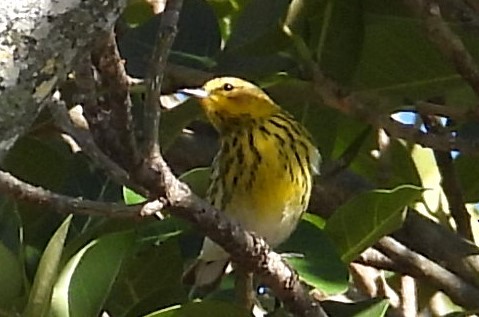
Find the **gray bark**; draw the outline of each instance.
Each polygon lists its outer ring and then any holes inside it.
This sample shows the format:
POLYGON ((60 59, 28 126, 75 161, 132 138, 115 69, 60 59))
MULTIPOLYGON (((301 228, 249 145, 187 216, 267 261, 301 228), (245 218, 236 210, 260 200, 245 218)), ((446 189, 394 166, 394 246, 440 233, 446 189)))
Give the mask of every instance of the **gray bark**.
POLYGON ((93 39, 103 31, 111 29, 125 6, 127 0, 0 0, 0 162, 15 142, 30 126, 58 83, 64 80, 78 56, 89 51, 93 39))

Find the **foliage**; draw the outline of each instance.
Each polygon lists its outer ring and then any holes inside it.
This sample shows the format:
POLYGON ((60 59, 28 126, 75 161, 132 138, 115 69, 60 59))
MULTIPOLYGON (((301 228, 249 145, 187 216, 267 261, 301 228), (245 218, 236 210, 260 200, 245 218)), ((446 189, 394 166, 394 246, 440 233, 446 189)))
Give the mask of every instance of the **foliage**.
MULTIPOLYGON (((410 110, 415 101, 438 100, 460 111, 477 105, 477 97, 424 34, 421 23, 400 1, 358 0, 312 1, 308 0, 214 1, 185 0, 179 24, 179 30, 169 62, 213 73, 240 76, 261 84, 274 99, 308 127, 320 149, 325 162, 329 163, 353 152, 348 169, 363 178, 374 190, 355 196, 345 203, 328 219, 307 214, 294 235, 277 251, 297 254, 287 259, 309 286, 329 295, 343 293, 350 285, 347 267, 360 253, 386 235, 401 227, 408 207, 413 207, 447 227, 451 219, 440 183, 439 171, 431 150, 400 140, 391 139, 388 146, 379 157, 371 154, 381 151, 376 131, 363 121, 325 106, 313 91, 307 67, 298 55, 294 44, 284 31, 285 24, 306 44, 310 54, 325 73, 350 91, 368 100, 369 111, 386 114, 410 110)), ((59 214, 47 207, 28 204, 0 197, 0 316, 10 316, 23 313, 27 316, 97 316, 105 311, 115 316, 197 316, 201 314, 242 316, 247 314, 231 303, 231 295, 224 301, 209 299, 199 302, 191 302, 181 281, 182 272, 199 250, 199 236, 188 225, 171 217, 161 222, 151 219, 136 221, 77 215, 73 217, 59 214)), ((30 134, 19 140, 4 162, 2 167, 30 183, 61 193, 95 200, 134 203, 141 203, 141 197, 115 183, 89 162, 82 153, 74 153, 62 140, 41 129, 49 124, 49 119, 40 117, 30 134)), ((132 1, 123 16, 128 30, 117 39, 128 73, 138 78, 145 75, 161 15, 153 16, 146 1, 132 1)), ((183 129, 201 118, 195 104, 190 102, 185 109, 176 108, 161 115, 161 149, 168 153, 178 150, 183 129)), ((466 203, 475 204, 479 198, 479 185, 476 159, 460 154, 453 161, 466 203)), ((333 316, 384 316, 388 306, 387 300, 377 298, 352 304, 335 302, 324 307, 333 316)), ((199 194, 204 194, 209 171, 188 166, 189 157, 175 157, 185 180, 199 194)), ((466 119, 453 127, 456 134, 473 137, 479 131, 477 121, 466 119)), ((479 59, 479 39, 465 32, 460 33, 467 47, 479 59)), ((195 142, 205 142, 196 153, 182 152, 192 156, 212 147, 208 138, 200 137, 195 142)), ((426 304, 432 296, 430 292, 421 302, 426 304)), ((419 291, 431 285, 418 283, 419 291)), ((478 221, 472 221, 475 236, 478 221)))

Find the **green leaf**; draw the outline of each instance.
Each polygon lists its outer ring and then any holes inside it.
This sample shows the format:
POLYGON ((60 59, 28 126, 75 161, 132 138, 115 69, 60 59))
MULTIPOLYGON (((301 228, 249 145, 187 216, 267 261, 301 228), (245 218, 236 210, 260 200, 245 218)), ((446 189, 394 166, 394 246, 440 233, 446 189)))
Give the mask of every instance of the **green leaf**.
POLYGON ((194 120, 199 118, 202 113, 201 108, 196 101, 192 97, 181 104, 174 108, 163 112, 160 119, 160 143, 163 151, 167 151, 173 143, 183 130, 186 127, 194 120))
POLYGON ((176 237, 182 233, 190 225, 180 219, 173 217, 168 217, 160 221, 154 221, 148 224, 144 225, 137 229, 137 239, 138 243, 147 243, 151 244, 158 245, 172 237, 176 237))
POLYGON ((242 12, 244 8, 251 0, 229 0, 223 1, 211 0, 207 0, 208 4, 212 7, 216 14, 220 27, 223 40, 225 41, 229 38, 231 30, 231 26, 236 24, 237 16, 242 12))
POLYGON ((250 1, 241 12, 233 25, 230 37, 227 42, 223 51, 217 58, 218 65, 216 71, 222 73, 226 73, 248 78, 269 76, 274 73, 281 72, 287 69, 294 67, 295 63, 292 59, 281 51, 287 48, 289 44, 289 40, 282 30, 283 21, 287 12, 290 0, 264 0, 260 1, 250 1))
POLYGON ((246 311, 242 308, 234 304, 219 301, 205 300, 206 301, 189 303, 182 305, 173 306, 147 315, 144 317, 195 317, 199 316, 218 317, 230 316, 231 317, 244 317, 251 316, 249 312, 246 311))
POLYGON ((277 103, 284 109, 291 113, 295 118, 306 126, 316 142, 324 160, 329 159, 335 146, 338 132, 337 126, 339 121, 338 118, 339 113, 333 109, 325 107, 321 107, 320 102, 315 94, 312 93, 313 87, 311 83, 306 81, 293 78, 284 76, 275 76, 273 84, 267 87, 267 92, 273 99, 277 103))
POLYGON ((3 166, 13 174, 32 184, 59 191, 62 187, 67 171, 67 161, 63 155, 68 151, 65 145, 54 142, 48 142, 32 137, 24 137, 19 140, 5 158, 3 166))
POLYGON ((206 193, 209 185, 209 179, 211 170, 208 166, 204 168, 195 168, 186 172, 180 176, 180 180, 181 180, 188 184, 195 193, 201 197, 206 197, 206 193))
MULTIPOLYGON (((353 144, 358 141, 358 136, 363 134, 369 126, 362 122, 348 116, 338 115, 335 121, 335 129, 336 131, 334 147, 332 154, 332 158, 337 158, 344 154, 351 146, 353 144)), ((372 164, 371 152, 369 152, 377 147, 377 137, 375 137, 373 133, 371 133, 366 139, 362 141, 363 143, 359 152, 352 163, 351 169, 352 167, 356 173, 358 171, 354 169, 354 165, 358 160, 362 163, 372 164)))
POLYGON ((428 148, 425 148, 419 145, 414 145, 412 148, 411 155, 421 179, 421 185, 425 190, 422 195, 422 200, 414 206, 415 210, 422 214, 436 217, 445 223, 448 221, 443 209, 445 199, 440 181, 441 181, 441 176, 432 150, 428 148))
MULTIPOLYGON (((55 138, 44 139, 29 135, 19 139, 3 161, 2 168, 10 172, 17 177, 28 183, 61 193, 65 193, 65 182, 69 173, 67 156, 72 153, 66 144, 55 138)), ((23 244, 31 246, 40 250, 44 249, 51 237, 53 233, 59 226, 64 219, 64 215, 52 212, 52 208, 46 205, 34 204, 18 201, 17 204, 18 212, 22 220, 23 238, 23 244)))
POLYGON ((6 197, 0 197, 0 285, 8 285, 8 287, 0 287, 0 307, 5 311, 12 311, 13 316, 13 310, 18 311, 18 302, 21 301, 20 304, 23 310, 26 299, 24 297, 25 289, 30 289, 25 277, 25 267, 26 257, 24 256, 23 233, 22 221, 17 210, 17 204, 12 200, 6 197))
POLYGON ((15 254, 20 254, 22 247, 22 220, 18 213, 16 202, 6 197, 0 197, 0 241, 11 251, 15 254))
POLYGON ((122 14, 122 18, 128 23, 130 27, 135 27, 142 23, 143 23, 154 15, 153 9, 151 4, 145 0, 133 0, 129 1, 128 5, 125 9, 122 14))
MULTIPOLYGON (((217 20, 213 10, 205 1, 191 0, 185 0, 181 12, 178 25, 178 33, 175 39, 172 50, 168 59, 172 62, 196 68, 208 69, 211 65, 211 57, 215 56, 219 51, 221 47, 221 36, 217 20), (206 59, 207 63, 203 63, 206 59)), ((158 14, 136 28, 129 30, 119 38, 118 44, 121 55, 127 60, 126 67, 129 74, 135 77, 145 77, 149 69, 149 64, 151 55, 161 21, 162 14, 158 14)))
POLYGON ((354 197, 339 208, 328 220, 325 227, 325 231, 336 245, 343 261, 348 263, 355 259, 359 254, 372 245, 380 238, 400 228, 403 222, 408 205, 421 197, 422 189, 414 186, 404 185, 391 190, 376 190, 364 193, 354 197))
POLYGON ((59 266, 66 238, 70 225, 72 219, 72 215, 68 215, 50 240, 41 258, 29 297, 24 313, 24 316, 47 316, 51 300, 53 288, 58 276, 59 266))
MULTIPOLYGON (((67 174, 65 178, 65 182, 62 187, 62 192, 71 196, 80 196, 86 199, 106 201, 118 201, 121 197, 121 186, 112 181, 110 177, 104 173, 104 171, 94 166, 86 154, 82 152, 78 152, 76 153, 68 154, 69 159, 67 169, 67 174)), ((81 217, 75 217, 71 225, 74 226, 76 220, 81 219, 81 217)))
POLYGON ((386 299, 380 299, 376 298, 368 300, 354 303, 348 303, 329 301, 323 301, 322 305, 325 310, 330 316, 353 317, 384 317, 389 306, 389 301, 386 299))
POLYGON ((318 228, 322 230, 323 230, 326 224, 326 220, 323 218, 315 214, 308 213, 304 213, 306 214, 303 214, 302 219, 312 224, 318 228))
POLYGON ((230 38, 226 44, 225 51, 236 50, 248 51, 254 49, 255 52, 266 49, 268 53, 275 52, 287 43, 286 37, 281 30, 282 21, 286 14, 289 4, 289 0, 264 0, 260 1, 252 1, 246 6, 238 17, 231 34, 230 38))
POLYGON ((125 260, 122 270, 115 283, 105 305, 105 309, 113 316, 140 316, 156 310, 161 307, 167 307, 171 305, 187 301, 187 294, 181 282, 181 278, 183 271, 183 259, 176 239, 171 238, 160 243, 151 240, 143 241, 136 248, 133 254, 125 260))
POLYGON ((454 160, 454 164, 459 182, 460 182, 465 202, 471 203, 475 203, 479 201, 479 183, 478 179, 479 171, 479 164, 477 164, 477 158, 461 155, 454 160))
POLYGON ((406 98, 410 100, 420 99, 425 100, 432 97, 445 96, 446 104, 450 104, 473 107, 475 98, 473 92, 453 68, 451 63, 447 63, 442 55, 433 44, 426 37, 420 19, 409 16, 410 14, 401 3, 390 4, 380 0, 363 1, 364 39, 361 54, 361 58, 353 80, 353 90, 363 93, 374 94, 380 94, 394 100, 394 104, 402 103, 406 98))
POLYGON ((3 243, 0 243, 0 259, 1 264, 0 275, 0 285, 4 286, 0 288, 0 305, 8 307, 14 299, 20 295, 22 288, 23 283, 22 274, 22 270, 19 261, 12 251, 7 248, 3 243))
POLYGON ((147 199, 139 194, 138 194, 132 190, 124 186, 122 187, 123 191, 123 197, 125 204, 129 205, 133 205, 142 203, 146 201, 147 199))
MULTIPOLYGON (((388 147, 381 153, 382 157, 378 159, 371 155, 372 145, 377 149, 377 144, 372 144, 368 142, 361 150, 359 154, 351 165, 351 170, 364 178, 376 183, 380 183, 382 188, 393 188, 405 184, 410 184, 416 186, 421 186, 422 184, 418 170, 412 158, 410 146, 399 140, 391 139, 388 147)), ((368 141, 374 138, 374 134, 372 134, 368 141)))
POLYGON ((320 217, 312 215, 308 215, 298 226, 296 230, 290 238, 278 248, 278 252, 290 252, 299 253, 300 257, 295 257, 287 258, 287 260, 298 272, 302 280, 327 294, 335 294, 343 292, 348 288, 348 271, 346 265, 342 262, 334 245, 327 236, 317 225, 321 225, 320 217))
POLYGON ((128 231, 107 235, 93 241, 87 245, 71 258, 60 274, 59 279, 54 288, 51 306, 51 315, 61 317, 88 316, 98 316, 105 300, 118 273, 125 255, 128 254, 134 241, 134 235, 133 231, 128 231))
POLYGON ((331 0, 320 2, 324 4, 320 10, 315 11, 320 13, 309 19, 309 31, 312 35, 313 42, 317 45, 313 52, 315 52, 317 60, 324 71, 335 79, 344 84, 349 84, 359 63, 361 55, 361 49, 364 32, 364 27, 362 19, 362 1, 356 0, 331 0))
POLYGON ((160 120, 160 126, 159 139, 163 151, 167 151, 174 142, 179 134, 183 131, 184 128, 194 120, 200 117, 201 112, 201 108, 192 97, 181 104, 167 111, 163 111, 160 120))

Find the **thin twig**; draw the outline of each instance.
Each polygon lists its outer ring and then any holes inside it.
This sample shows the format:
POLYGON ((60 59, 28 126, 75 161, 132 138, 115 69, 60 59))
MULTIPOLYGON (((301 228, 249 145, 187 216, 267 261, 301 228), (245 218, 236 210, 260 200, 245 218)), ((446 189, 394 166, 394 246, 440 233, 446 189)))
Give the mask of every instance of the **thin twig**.
POLYGON ((416 282, 411 276, 405 275, 401 276, 400 283, 401 281, 400 288, 400 306, 399 310, 402 312, 402 316, 407 317, 414 317, 418 316, 417 312, 418 300, 416 286, 416 282))
POLYGON ((458 233, 465 238, 473 242, 473 237, 471 225, 471 218, 465 206, 464 198, 461 186, 458 179, 451 154, 448 152, 434 150, 434 155, 441 177, 441 185, 447 198, 451 215, 456 223, 458 233))
POLYGON ((95 125, 97 114, 98 108, 98 101, 96 93, 96 83, 94 78, 92 61, 90 54, 84 54, 75 65, 74 72, 75 70, 75 81, 76 89, 74 97, 74 102, 82 105, 84 110, 85 116, 91 124, 95 125))
POLYGON ((252 311, 255 303, 255 295, 253 285, 253 274, 244 270, 240 267, 237 267, 234 272, 235 278, 235 293, 237 304, 241 307, 245 308, 246 311, 252 311))
POLYGON ((457 304, 469 309, 479 309, 479 303, 476 298, 479 298, 479 290, 466 281, 423 256, 412 251, 399 242, 389 237, 384 237, 376 244, 376 248, 399 265, 408 267, 408 271, 412 273, 411 276, 425 279, 435 287, 440 290, 447 291, 447 295, 457 304))
MULTIPOLYGON (((87 130, 82 126, 77 126, 77 120, 71 120, 65 113, 64 101, 56 100, 50 106, 50 110, 56 119, 56 124, 73 137, 84 151, 91 157, 92 161, 110 170, 113 177, 118 183, 131 186, 133 183, 126 171, 137 166, 134 141, 130 139, 132 133, 131 128, 129 109, 131 105, 128 88, 129 82, 124 70, 123 63, 119 58, 112 32, 105 33, 97 42, 93 55, 97 69, 101 71, 102 84, 106 92, 104 97, 99 99, 97 95, 97 84, 94 74, 94 68, 92 62, 92 56, 86 54, 75 67, 75 77, 76 89, 74 101, 82 105, 83 115, 87 122, 87 130), (110 53, 114 56, 105 56, 110 53)), ((141 193, 146 195, 146 190, 142 189, 141 193)))
MULTIPOLYGON (((449 203, 449 209, 452 217, 456 223, 458 233, 465 238, 473 242, 473 237, 469 214, 465 206, 463 193, 453 162, 452 156, 450 152, 441 151, 437 150, 433 150, 435 158, 441 177, 441 185, 449 203)), ((449 135, 447 131, 443 132, 444 128, 438 118, 427 116, 422 116, 423 121, 428 131, 433 134, 442 135, 449 135)))
POLYGON ((118 150, 118 138, 116 134, 116 130, 109 128, 111 111, 108 104, 100 103, 97 93, 97 83, 94 73, 95 71, 92 62, 92 58, 90 54, 85 54, 75 66, 75 78, 76 90, 74 96, 73 101, 82 107, 84 117, 88 123, 88 128, 94 143, 102 152, 107 154, 112 157, 120 157, 118 150))
MULTIPOLYGON (((465 0, 468 5, 474 10, 477 15, 479 15, 479 3, 477 1, 473 0, 465 0)), ((448 0, 451 1, 455 1, 453 0, 448 0)))
POLYGON ((383 127, 388 134, 397 138, 402 139, 433 149, 444 151, 459 151, 464 155, 479 156, 479 140, 466 140, 462 138, 459 138, 449 134, 448 135, 440 136, 428 133, 420 130, 413 124, 407 124, 401 123, 387 116, 379 116, 373 121, 376 121, 375 125, 383 127))
POLYGON ((91 158, 93 162, 99 165, 109 173, 119 184, 123 184, 134 190, 138 193, 148 197, 148 191, 132 181, 128 173, 115 163, 98 148, 89 131, 81 127, 74 126, 69 116, 64 102, 54 95, 53 99, 48 105, 57 126, 58 126, 66 133, 71 136, 87 155, 91 158))
POLYGON ((401 273, 405 273, 400 266, 396 265, 396 263, 382 253, 377 250, 373 248, 369 248, 362 252, 359 256, 354 262, 364 265, 373 267, 377 269, 385 270, 390 271, 401 273))
POLYGON ((353 280, 354 285, 365 295, 370 298, 375 298, 379 297, 384 298, 388 298, 390 305, 395 309, 399 304, 399 300, 398 296, 394 290, 386 283, 384 276, 384 272, 373 267, 360 264, 356 263, 351 263, 349 267, 351 276, 353 280))
POLYGON ((285 32, 292 40, 298 53, 300 61, 304 64, 304 68, 309 72, 312 78, 314 92, 323 100, 324 104, 345 114, 354 117, 370 124, 378 128, 382 128, 392 137, 403 139, 428 147, 445 151, 456 150, 461 151, 462 154, 479 156, 479 141, 476 142, 451 136, 440 137, 423 132, 413 125, 408 124, 404 124, 393 119, 389 113, 378 113, 378 109, 392 109, 391 105, 379 106, 388 102, 381 98, 375 98, 374 102, 366 102, 359 96, 348 92, 340 85, 323 74, 317 63, 313 60, 307 47, 303 40, 286 28, 285 32))
POLYGON ((441 105, 425 101, 417 101, 415 104, 415 112, 421 115, 432 115, 444 117, 451 119, 455 121, 463 121, 468 120, 472 117, 479 117, 479 113, 478 108, 466 108, 455 105, 456 106, 451 106, 441 105))
POLYGON ((393 234, 395 238, 407 247, 414 251, 424 255, 433 261, 441 264, 441 266, 457 275, 462 279, 467 281, 479 289, 479 248, 473 243, 467 240, 461 238, 455 233, 425 217, 413 211, 409 211, 402 228, 393 234))
POLYGON ((443 18, 447 21, 454 21, 454 23, 461 27, 466 31, 472 31, 477 33, 479 30, 479 2, 476 0, 440 0, 441 12, 443 18))
POLYGON ((439 50, 455 67, 457 71, 475 92, 479 97, 479 68, 474 59, 468 51, 459 37, 452 31, 447 23, 442 19, 441 12, 439 5, 435 1, 427 0, 404 0, 405 4, 409 6, 415 13, 421 17, 424 22, 428 38, 436 45, 439 50))
MULTIPOLYGON (((130 86, 130 80, 126 73, 123 61, 118 51, 117 45, 114 32, 110 31, 103 36, 98 40, 92 53, 92 61, 100 76, 102 89, 101 90, 105 92, 100 106, 86 108, 97 112, 103 109, 109 116, 107 127, 100 126, 100 135, 95 136, 95 140, 101 142, 99 147, 107 149, 114 154, 109 156, 111 157, 126 170, 134 170, 141 162, 140 155, 136 142, 131 111, 132 105, 129 92, 130 86), (112 134, 111 140, 105 139, 105 134, 112 134)), ((89 118, 90 123, 97 118, 89 118)), ((96 125, 91 128, 95 129, 96 125)))
POLYGON ((87 200, 80 197, 75 198, 55 193, 40 187, 34 186, 20 180, 9 173, 0 170, 0 192, 13 198, 19 200, 40 205, 48 205, 57 212, 65 213, 69 213, 81 215, 98 216, 113 218, 139 218, 141 205, 128 206, 123 204, 102 202, 87 200))
POLYGON ((153 53, 150 65, 150 72, 147 79, 147 88, 145 102, 145 117, 144 129, 145 133, 144 156, 148 160, 156 158, 160 152, 158 140, 160 114, 161 110, 160 105, 161 85, 166 67, 168 54, 173 44, 177 31, 177 27, 179 16, 183 1, 181 0, 168 0, 162 15, 160 26, 153 53))

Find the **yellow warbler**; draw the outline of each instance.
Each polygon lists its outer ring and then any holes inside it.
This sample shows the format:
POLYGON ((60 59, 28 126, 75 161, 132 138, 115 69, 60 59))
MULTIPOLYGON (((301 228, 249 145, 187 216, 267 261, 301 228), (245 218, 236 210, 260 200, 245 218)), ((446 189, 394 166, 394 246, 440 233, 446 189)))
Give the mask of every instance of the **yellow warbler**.
MULTIPOLYGON (((185 89, 180 92, 197 97, 208 119, 220 134, 220 149, 212 165, 211 182, 207 196, 210 203, 238 221, 247 230, 261 236, 273 247, 287 239, 296 227, 299 220, 308 205, 312 186, 312 175, 319 172, 320 154, 312 142, 307 130, 289 114, 272 101, 268 95, 255 85, 239 78, 223 77, 210 80, 200 89, 185 89)), ((216 284, 223 274, 230 257, 224 250, 209 239, 205 238, 202 250, 196 262, 187 271, 184 276, 185 283, 193 283, 195 287, 204 288, 216 284)))

